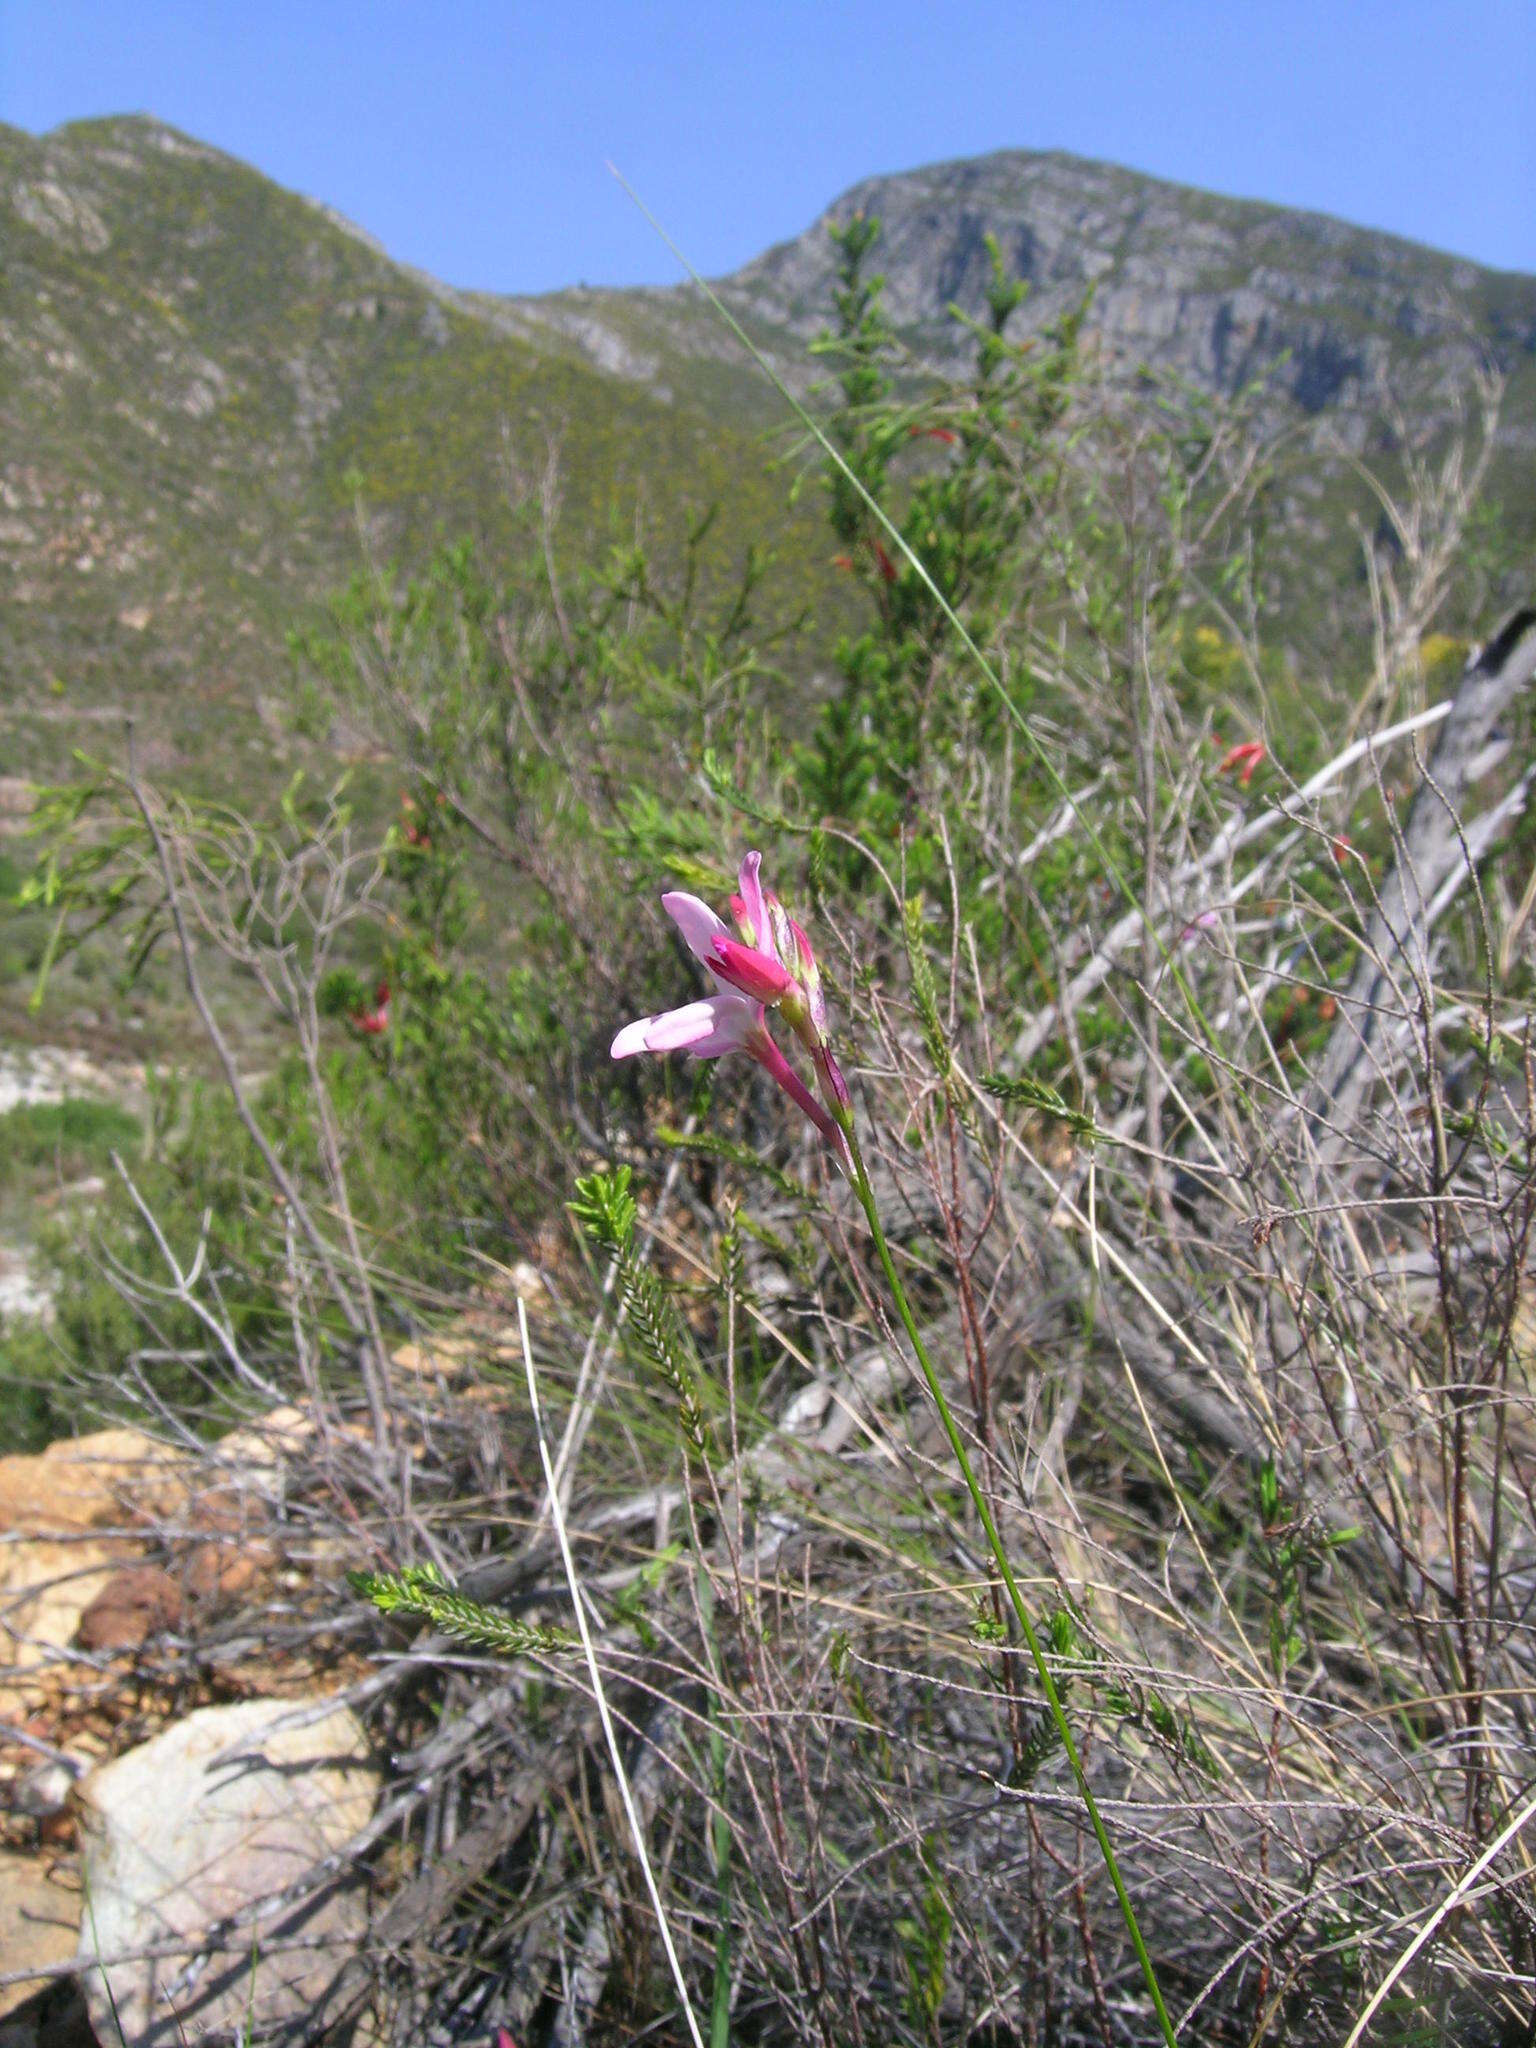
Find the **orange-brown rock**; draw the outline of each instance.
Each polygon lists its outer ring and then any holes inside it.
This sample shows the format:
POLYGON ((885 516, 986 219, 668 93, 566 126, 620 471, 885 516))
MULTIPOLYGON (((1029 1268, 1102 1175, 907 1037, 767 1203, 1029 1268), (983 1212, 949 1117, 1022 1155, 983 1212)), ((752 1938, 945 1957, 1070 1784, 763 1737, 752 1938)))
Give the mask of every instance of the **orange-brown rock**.
POLYGON ((220 1486, 243 1494, 253 1491, 270 1496, 279 1490, 290 1464, 308 1452, 320 1430, 315 1415, 307 1406, 284 1404, 238 1427, 210 1448, 221 1472, 220 1486))
POLYGON ((81 1615, 75 1641, 84 1650, 113 1652, 137 1649, 154 1636, 176 1626, 183 1614, 183 1590, 172 1575, 156 1565, 135 1565, 116 1571, 81 1615))
POLYGON ((0 1458, 0 1537, 0 1579, 0 1721, 22 1718, 36 1694, 36 1679, 74 1639, 82 1617, 120 1568, 143 1557, 142 1529, 155 1520, 171 1520, 185 1509, 188 1485, 188 1460, 140 1431, 123 1426, 56 1443, 38 1455, 0 1458))
POLYGON ((390 1354, 390 1366, 395 1372, 417 1380, 452 1380, 465 1374, 473 1363, 476 1347, 474 1339, 465 1334, 449 1332, 436 1335, 422 1343, 408 1342, 390 1354))
POLYGON ((206 1604, 233 1599, 249 1591, 272 1561, 271 1547, 254 1539, 238 1544, 205 1541, 190 1552, 183 1572, 183 1582, 189 1597, 206 1604))
POLYGON ((141 1523, 146 1514, 172 1514, 186 1503, 188 1462, 184 1455, 131 1427, 117 1427, 54 1443, 38 1455, 0 1457, 0 1532, 51 1539, 93 1531, 122 1531, 141 1523))

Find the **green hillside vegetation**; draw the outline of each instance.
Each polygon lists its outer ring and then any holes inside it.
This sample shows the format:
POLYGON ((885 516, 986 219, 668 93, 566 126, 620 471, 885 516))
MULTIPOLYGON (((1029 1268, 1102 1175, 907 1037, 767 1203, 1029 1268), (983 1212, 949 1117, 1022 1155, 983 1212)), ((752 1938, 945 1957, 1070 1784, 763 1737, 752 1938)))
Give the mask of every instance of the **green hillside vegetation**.
POLYGON ((79 123, 39 141, 12 130, 0 136, 0 174, 11 197, 0 307, 4 507, 0 512, 0 659, 6 678, 6 757, 45 776, 125 709, 140 717, 146 740, 208 790, 238 791, 283 751, 288 630, 314 619, 362 560, 357 507, 378 557, 421 560, 442 531, 503 551, 557 448, 561 539, 589 558, 642 525, 666 559, 689 513, 720 502, 719 556, 728 565, 749 543, 806 547, 807 519, 795 517, 747 431, 682 395, 673 403, 592 370, 568 352, 535 349, 403 269, 316 207, 240 164, 146 119, 79 123))

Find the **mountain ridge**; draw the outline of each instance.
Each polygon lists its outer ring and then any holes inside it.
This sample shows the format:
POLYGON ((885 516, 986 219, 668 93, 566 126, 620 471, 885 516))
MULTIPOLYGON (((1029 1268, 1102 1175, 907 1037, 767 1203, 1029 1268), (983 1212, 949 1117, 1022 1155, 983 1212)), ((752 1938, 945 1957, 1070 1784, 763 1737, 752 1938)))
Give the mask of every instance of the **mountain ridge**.
MULTIPOLYGON (((582 289, 524 299, 465 290, 394 261, 368 230, 150 115, 75 122, 40 138, 0 128, 0 589, 0 746, 33 774, 46 774, 125 706, 143 709, 178 767, 285 754, 286 630, 374 553, 417 561, 438 532, 477 534, 494 553, 558 445, 565 539, 584 556, 632 533, 637 502, 662 548, 707 501, 724 505, 716 539, 726 558, 765 538, 782 546, 784 589, 816 595, 828 582, 813 493, 788 510, 783 478, 769 474, 758 437, 784 414, 771 388, 692 286, 582 289)), ((860 181, 807 228, 719 281, 720 294, 789 384, 804 393, 825 371, 806 344, 828 322, 834 257, 826 227, 861 207, 881 214, 889 312, 915 372, 952 366, 965 341, 948 308, 979 311, 989 231, 1032 286, 1019 320, 1024 333, 1094 294, 1086 332, 1114 378, 1132 379, 1142 364, 1216 392, 1259 381, 1272 411, 1323 446, 1390 447, 1391 408, 1433 424, 1451 420, 1458 383, 1482 357, 1499 359, 1509 380, 1498 488, 1532 529, 1529 452, 1536 443, 1536 281, 1319 215, 1199 192, 1064 152, 1003 151, 860 181)))
MULTIPOLYGON (((980 315, 989 271, 985 235, 996 233, 1009 268, 1032 288, 1019 323, 1028 332, 1094 296, 1087 325, 1127 371, 1148 363, 1229 395, 1256 376, 1275 375, 1303 413, 1369 414, 1389 398, 1392 377, 1413 355, 1431 356, 1430 374, 1464 376, 1482 350, 1533 384, 1530 412, 1536 421, 1536 276, 1498 269, 1338 217, 1210 193, 1063 151, 1003 150, 863 179, 839 196, 803 233, 775 245, 714 284, 728 306, 770 332, 804 343, 827 322, 835 260, 826 229, 860 212, 881 218, 883 235, 874 264, 886 278, 886 304, 896 331, 922 361, 950 367, 964 344, 948 309, 980 315)), ((558 324, 561 309, 578 306, 618 355, 623 325, 604 323, 603 308, 643 305, 661 314, 666 287, 512 300, 532 316, 558 324)))

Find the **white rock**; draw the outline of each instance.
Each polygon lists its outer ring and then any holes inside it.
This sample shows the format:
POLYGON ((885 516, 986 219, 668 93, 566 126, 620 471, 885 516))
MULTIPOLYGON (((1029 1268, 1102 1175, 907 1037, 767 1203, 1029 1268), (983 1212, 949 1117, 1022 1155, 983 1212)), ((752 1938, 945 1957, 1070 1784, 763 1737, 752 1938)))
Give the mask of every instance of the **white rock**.
POLYGON ((378 1797, 378 1775, 368 1761, 363 1731, 352 1711, 312 1702, 267 1699, 198 1710, 154 1739, 93 1773, 82 1786, 84 1877, 89 1909, 81 1922, 80 1956, 103 1964, 82 1974, 87 2002, 99 2039, 117 2041, 119 2025, 126 2048, 169 2048, 219 2034, 227 2041, 285 2023, 314 2006, 355 1947, 367 1915, 356 1889, 328 1890, 313 1907, 264 1919, 236 1945, 200 1961, 196 1938, 211 1926, 288 1886, 367 1823, 378 1797), (184 1951, 167 1957, 113 1963, 122 1952, 169 1941, 184 1941, 184 1951))

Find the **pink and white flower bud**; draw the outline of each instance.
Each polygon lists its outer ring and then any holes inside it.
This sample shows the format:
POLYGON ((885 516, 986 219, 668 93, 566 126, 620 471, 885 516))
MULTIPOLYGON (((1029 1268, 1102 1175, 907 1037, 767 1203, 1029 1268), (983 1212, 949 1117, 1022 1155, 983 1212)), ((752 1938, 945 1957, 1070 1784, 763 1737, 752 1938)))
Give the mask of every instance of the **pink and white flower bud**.
POLYGON ((789 918, 790 949, 786 956, 792 961, 796 979, 805 996, 812 1028, 818 1041, 824 1041, 827 1033, 827 1011, 820 973, 808 935, 797 921, 789 918))
POLYGON ((823 1044, 812 1054, 823 1095, 834 1121, 845 1131, 852 1128, 852 1103, 847 1084, 829 1047, 823 1044))
POLYGON ((791 921, 778 897, 772 891, 765 891, 764 900, 774 949, 779 959, 792 967, 795 958, 791 926, 791 921))

